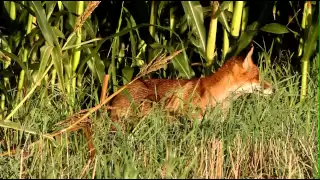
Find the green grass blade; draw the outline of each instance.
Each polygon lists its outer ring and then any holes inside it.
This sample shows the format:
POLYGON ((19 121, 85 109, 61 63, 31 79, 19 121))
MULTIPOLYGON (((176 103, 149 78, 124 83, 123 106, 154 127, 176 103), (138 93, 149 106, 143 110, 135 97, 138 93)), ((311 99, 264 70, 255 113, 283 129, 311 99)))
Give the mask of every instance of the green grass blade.
POLYGON ((19 123, 10 121, 6 120, 8 121, 0 121, 0 127, 5 128, 7 128, 21 131, 26 132, 28 133, 37 135, 37 133, 38 135, 37 130, 29 128, 25 128, 20 125, 19 123))
MULTIPOLYGON (((78 46, 82 46, 88 44, 98 41, 102 40, 102 38, 96 38, 86 41, 80 42, 82 43, 67 46, 65 45, 62 49, 63 51, 78 47, 78 46)), ((74 34, 72 37, 75 38, 74 34)), ((75 39, 72 40, 75 42, 75 39)), ((69 40, 68 43, 70 42, 69 40)))
POLYGON ((13 116, 24 103, 33 93, 40 84, 42 80, 48 72, 52 66, 52 63, 51 63, 46 70, 44 74, 36 83, 31 89, 28 93, 22 100, 10 113, 5 119, 5 121, 9 121, 9 119, 13 117, 13 116))

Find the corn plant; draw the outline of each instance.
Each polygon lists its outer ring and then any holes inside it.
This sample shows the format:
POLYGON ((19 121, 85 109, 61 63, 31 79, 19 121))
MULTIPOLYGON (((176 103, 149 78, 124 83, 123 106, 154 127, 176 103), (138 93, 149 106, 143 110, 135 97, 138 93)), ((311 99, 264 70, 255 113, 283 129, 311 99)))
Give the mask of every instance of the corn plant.
MULTIPOLYGON (((315 62, 318 33, 318 2, 310 1, 301 2, 297 1, 282 2, 278 1, 255 2, 251 1, 130 1, 8 1, 1 3, 0 56, 1 63, 0 82, 0 108, 1 112, 0 131, 1 138, 12 140, 13 144, 24 144, 18 140, 32 136, 31 140, 44 138, 50 141, 43 152, 53 147, 62 147, 49 134, 57 128, 52 124, 82 109, 94 107, 95 112, 102 106, 99 99, 99 92, 106 74, 110 75, 108 93, 117 92, 122 86, 131 82, 148 63, 161 53, 172 53, 181 49, 183 50, 162 68, 140 78, 189 78, 205 76, 216 70, 226 60, 233 56, 244 54, 250 43, 255 46, 258 63, 262 66, 266 75, 274 81, 275 90, 280 92, 264 103, 248 98, 249 103, 239 101, 238 106, 231 110, 231 120, 226 123, 212 123, 206 132, 202 131, 203 124, 186 127, 186 132, 182 132, 180 126, 172 126, 161 119, 156 110, 147 121, 140 121, 130 135, 115 135, 113 140, 106 149, 111 157, 106 157, 99 154, 92 177, 199 177, 252 177, 257 178, 270 177, 313 177, 317 170, 314 166, 313 150, 315 146, 313 137, 314 127, 314 91, 315 84, 309 71, 315 72, 315 62), (267 137, 271 139, 280 138, 279 141, 262 142, 258 144, 251 141, 252 135, 262 136, 261 129, 268 132, 267 137), (212 150, 207 145, 219 145, 218 159, 208 158, 212 150), (241 155, 239 148, 252 144, 253 150, 249 148, 241 155), (237 133, 250 140, 242 145, 237 133), (312 135, 306 140, 300 137, 304 131, 312 135), (30 114, 36 116, 37 121, 28 120, 30 114), (45 108, 39 114, 35 109, 48 107, 48 114, 45 108), (215 136, 220 138, 214 142, 207 142, 215 136), (275 154, 280 155, 282 159, 278 160, 271 155, 275 154), (289 131, 294 138, 287 142, 289 131), (290 51, 286 57, 280 49, 290 51), (284 144, 289 150, 279 151, 284 144), (254 104, 257 111, 252 110, 250 104, 254 104), (244 111, 240 122, 238 116, 244 111), (272 163, 272 168, 264 162, 272 163), (157 159, 166 159, 162 163, 157 159), (266 143, 269 148, 262 148, 266 143), (230 143, 237 138, 238 142, 230 143), (120 167, 125 163, 125 168, 120 167)), ((64 177, 66 173, 64 169, 57 173, 47 172, 46 161, 55 162, 56 158, 43 160, 41 155, 39 169, 35 168, 38 160, 33 161, 29 171, 24 171, 22 158, 19 176, 23 177, 24 172, 29 172, 30 177, 64 177)), ((103 122, 111 123, 107 116, 94 122, 101 122, 95 130, 95 144, 110 136, 103 122)), ((89 177, 90 162, 79 172, 78 163, 67 164, 72 176, 89 177)), ((77 124, 94 112, 88 110, 85 115, 76 120, 77 124)), ((80 162, 85 161, 82 154, 76 159, 80 162)), ((61 162, 54 171, 67 165, 61 162)), ((213 119, 219 118, 219 114, 213 113, 213 119)), ((0 138, 0 149, 5 145, 0 138)), ((12 162, 2 161, 11 167, 12 162)))

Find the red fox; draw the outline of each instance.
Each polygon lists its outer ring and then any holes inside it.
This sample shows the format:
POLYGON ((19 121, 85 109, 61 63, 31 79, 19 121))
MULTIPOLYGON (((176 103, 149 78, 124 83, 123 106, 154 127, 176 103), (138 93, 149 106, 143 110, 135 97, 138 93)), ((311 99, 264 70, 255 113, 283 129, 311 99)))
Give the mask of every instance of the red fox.
POLYGON ((133 111, 132 104, 144 115, 148 113, 152 106, 152 102, 160 102, 164 103, 165 110, 172 112, 185 112, 187 105, 189 104, 193 105, 200 110, 200 114, 196 117, 202 118, 207 108, 214 107, 219 103, 221 103, 223 112, 226 113, 229 105, 229 97, 237 98, 246 93, 261 93, 264 95, 269 95, 273 93, 270 83, 261 81, 258 67, 253 63, 252 56, 254 48, 252 47, 246 57, 240 56, 233 57, 226 61, 223 66, 210 76, 201 78, 196 78, 188 80, 151 79, 143 80, 138 80, 129 85, 126 89, 115 97, 111 103, 111 119, 117 122, 119 118, 131 116, 133 111))

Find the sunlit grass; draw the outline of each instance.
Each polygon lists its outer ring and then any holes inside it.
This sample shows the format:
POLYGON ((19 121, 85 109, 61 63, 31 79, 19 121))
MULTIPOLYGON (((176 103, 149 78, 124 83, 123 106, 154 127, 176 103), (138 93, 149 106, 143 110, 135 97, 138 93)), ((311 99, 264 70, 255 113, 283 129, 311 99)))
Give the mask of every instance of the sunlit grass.
MULTIPOLYGON (((233 102, 227 120, 221 122, 221 115, 216 108, 209 111, 206 118, 200 123, 193 123, 189 120, 184 118, 169 119, 159 108, 155 108, 150 115, 141 119, 133 118, 127 120, 126 125, 130 126, 123 135, 121 131, 114 133, 109 132, 111 122, 107 115, 98 116, 92 115, 93 124, 92 128, 94 145, 96 149, 96 159, 91 165, 87 160, 88 152, 85 139, 81 131, 64 134, 56 138, 57 142, 57 147, 45 140, 33 149, 30 156, 22 158, 20 151, 13 157, 0 157, 0 173, 2 178, 17 178, 21 177, 34 178, 176 178, 314 178, 318 176, 317 161, 317 103, 317 57, 311 62, 311 71, 308 86, 307 100, 303 103, 299 103, 299 76, 293 72, 285 53, 281 57, 284 63, 268 71, 264 72, 265 78, 272 82, 276 93, 268 97, 261 97, 254 95, 248 95, 233 102)), ((26 127, 36 129, 44 134, 58 129, 54 124, 66 118, 67 110, 65 102, 51 100, 60 95, 57 93, 42 99, 38 98, 43 92, 40 88, 28 102, 18 112, 17 119, 26 127)), ((38 136, 30 136, 26 133, 22 134, 8 130, 4 137, 8 145, 34 141, 38 136)), ((85 92, 93 94, 89 87, 76 93, 78 99, 83 99, 85 92)), ((79 107, 74 107, 79 110, 82 103, 78 101, 79 107)), ((5 145, 1 144, 1 152, 5 145)))

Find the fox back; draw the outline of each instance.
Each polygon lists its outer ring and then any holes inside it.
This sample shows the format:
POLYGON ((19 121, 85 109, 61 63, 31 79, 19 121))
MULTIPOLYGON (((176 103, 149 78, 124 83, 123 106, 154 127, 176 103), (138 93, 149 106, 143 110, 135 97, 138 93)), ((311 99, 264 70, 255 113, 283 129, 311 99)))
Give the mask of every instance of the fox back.
POLYGON ((233 57, 225 62, 224 65, 211 75, 206 77, 187 80, 152 79, 143 80, 141 79, 127 86, 125 92, 121 93, 114 98, 111 104, 112 108, 111 113, 111 118, 115 121, 122 117, 127 117, 132 115, 132 104, 139 110, 141 115, 146 115, 151 109, 153 102, 158 102, 163 103, 166 111, 173 112, 185 112, 186 105, 190 104, 199 109, 201 113, 196 117, 202 118, 206 109, 209 107, 215 107, 218 103, 222 103, 222 110, 226 113, 229 106, 230 97, 237 98, 242 95, 248 93, 261 93, 264 95, 268 95, 272 93, 272 86, 267 81, 261 81, 260 77, 259 68, 253 63, 252 56, 254 48, 252 47, 246 57, 238 56, 233 57))

